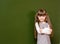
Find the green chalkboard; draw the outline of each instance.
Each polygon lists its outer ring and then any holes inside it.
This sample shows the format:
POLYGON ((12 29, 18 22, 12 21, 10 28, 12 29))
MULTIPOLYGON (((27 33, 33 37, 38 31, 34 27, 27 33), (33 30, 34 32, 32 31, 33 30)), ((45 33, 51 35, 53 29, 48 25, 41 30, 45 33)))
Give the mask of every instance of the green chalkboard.
POLYGON ((59 3, 60 5, 60 0, 0 0, 0 44, 36 44, 36 42, 34 38, 34 30, 33 32, 34 28, 34 17, 36 12, 38 8, 45 8, 47 10, 48 14, 50 17, 53 27, 54 32, 54 36, 55 37, 51 38, 51 43, 54 44, 60 44, 60 8, 59 3))

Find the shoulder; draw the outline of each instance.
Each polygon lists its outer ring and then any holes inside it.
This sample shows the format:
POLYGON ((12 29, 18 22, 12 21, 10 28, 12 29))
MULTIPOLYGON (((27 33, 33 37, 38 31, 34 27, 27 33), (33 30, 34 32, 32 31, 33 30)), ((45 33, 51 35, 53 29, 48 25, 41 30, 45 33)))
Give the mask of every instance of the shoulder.
POLYGON ((39 22, 35 22, 35 25, 39 24, 37 23, 39 22))
POLYGON ((49 25, 47 22, 45 23, 48 25, 49 25))
POLYGON ((50 27, 49 23, 46 23, 47 26, 50 27))
POLYGON ((35 25, 39 25, 38 22, 35 22, 35 25))
POLYGON ((38 24, 38 22, 35 22, 35 24, 38 24))

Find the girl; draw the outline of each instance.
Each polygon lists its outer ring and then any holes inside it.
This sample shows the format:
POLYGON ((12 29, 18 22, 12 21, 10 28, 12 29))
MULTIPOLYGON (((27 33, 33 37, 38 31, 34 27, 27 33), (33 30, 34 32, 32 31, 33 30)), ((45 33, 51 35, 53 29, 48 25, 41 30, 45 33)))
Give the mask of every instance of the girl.
POLYGON ((37 38, 37 44, 51 44, 50 37, 52 35, 53 29, 52 31, 52 26, 50 20, 50 19, 45 9, 39 9, 36 14, 35 17, 35 31, 34 29, 35 33, 34 33, 36 40, 37 38))

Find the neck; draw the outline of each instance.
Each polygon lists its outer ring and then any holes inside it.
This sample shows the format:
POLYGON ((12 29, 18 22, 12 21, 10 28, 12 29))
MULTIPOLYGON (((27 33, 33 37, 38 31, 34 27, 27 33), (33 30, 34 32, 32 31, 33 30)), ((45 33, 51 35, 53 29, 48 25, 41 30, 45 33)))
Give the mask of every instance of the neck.
POLYGON ((42 21, 39 23, 47 23, 43 21, 42 21))

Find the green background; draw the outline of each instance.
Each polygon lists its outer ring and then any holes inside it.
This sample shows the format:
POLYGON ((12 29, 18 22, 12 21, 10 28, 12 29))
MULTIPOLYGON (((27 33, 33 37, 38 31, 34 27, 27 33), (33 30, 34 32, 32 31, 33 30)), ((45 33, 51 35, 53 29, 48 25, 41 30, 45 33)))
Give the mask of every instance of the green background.
POLYGON ((36 40, 35 42, 33 33, 34 27, 34 17, 36 12, 38 8, 45 8, 47 10, 48 14, 50 17, 53 27, 54 32, 54 36, 55 37, 51 38, 51 43, 54 44, 60 44, 60 8, 59 3, 60 5, 60 0, 0 0, 0 44, 36 44, 36 40))

